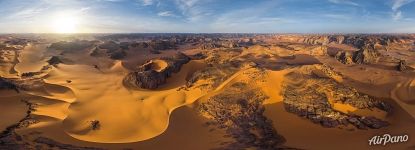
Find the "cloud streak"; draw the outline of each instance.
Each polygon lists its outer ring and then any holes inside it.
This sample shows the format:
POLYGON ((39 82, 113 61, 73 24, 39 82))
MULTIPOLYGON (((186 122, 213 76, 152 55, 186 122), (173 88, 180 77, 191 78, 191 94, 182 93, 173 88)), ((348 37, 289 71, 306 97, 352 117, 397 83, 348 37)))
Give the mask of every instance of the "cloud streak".
POLYGON ((403 17, 402 11, 400 11, 400 8, 415 1, 415 0, 393 0, 392 6, 391 9, 393 10, 392 15, 393 20, 396 21, 401 20, 403 17))
POLYGON ((355 6, 361 6, 359 4, 350 0, 327 0, 330 2, 336 4, 345 4, 355 6))

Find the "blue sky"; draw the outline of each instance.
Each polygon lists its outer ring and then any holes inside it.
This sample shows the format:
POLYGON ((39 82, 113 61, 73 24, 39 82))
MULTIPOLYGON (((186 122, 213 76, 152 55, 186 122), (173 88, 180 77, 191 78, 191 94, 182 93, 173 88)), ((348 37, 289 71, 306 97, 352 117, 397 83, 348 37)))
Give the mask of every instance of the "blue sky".
POLYGON ((56 22, 66 22, 76 20, 74 32, 115 32, 119 33, 128 32, 202 32, 210 33, 215 32, 243 32, 303 33, 400 33, 415 32, 415 0, 0 0, 0 33, 32 33, 55 32, 56 22))

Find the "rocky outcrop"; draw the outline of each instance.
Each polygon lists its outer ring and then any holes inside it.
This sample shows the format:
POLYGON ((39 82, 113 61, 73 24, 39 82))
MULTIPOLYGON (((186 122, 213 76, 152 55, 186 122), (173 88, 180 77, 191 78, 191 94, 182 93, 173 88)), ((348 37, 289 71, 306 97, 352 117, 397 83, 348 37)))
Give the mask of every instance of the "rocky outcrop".
POLYGON ((181 66, 185 64, 190 61, 189 57, 182 53, 177 53, 175 56, 171 57, 160 58, 159 60, 163 61, 167 64, 163 69, 159 70, 154 69, 154 65, 156 65, 153 59, 138 68, 136 71, 130 73, 125 77, 123 81, 125 86, 132 87, 148 89, 154 89, 161 85, 165 83, 167 78, 171 76, 172 74, 177 72, 180 71, 181 66))
POLYGON ((47 61, 49 64, 50 65, 55 65, 61 63, 63 63, 61 59, 57 56, 53 56, 47 61))
POLYGON ((229 137, 233 138, 232 142, 223 144, 227 146, 222 149, 278 149, 283 148, 283 144, 285 141, 284 137, 278 134, 276 130, 273 128, 271 120, 267 119, 263 114, 265 110, 263 102, 267 97, 257 89, 250 89, 246 83, 238 82, 232 85, 222 92, 212 97, 198 105, 198 110, 205 116, 211 119, 207 124, 211 127, 223 129, 229 137))
POLYGON ((239 47, 239 46, 236 41, 224 40, 226 41, 216 41, 206 42, 202 42, 199 46, 200 49, 206 50, 218 48, 234 48, 239 47))
POLYGON ((158 40, 155 40, 151 41, 147 43, 149 47, 153 49, 154 50, 160 50, 175 49, 176 47, 176 45, 174 41, 158 40))
POLYGON ((381 128, 387 126, 389 123, 378 118, 373 117, 359 116, 352 112, 346 113, 333 106, 334 104, 349 105, 357 109, 371 109, 375 108, 387 112, 391 112, 391 106, 384 102, 376 100, 370 96, 360 93, 355 89, 341 84, 329 78, 316 78, 306 72, 309 68, 296 72, 291 73, 286 77, 290 80, 301 81, 303 80, 302 84, 297 84, 293 85, 289 82, 284 82, 283 98, 284 96, 283 102, 286 111, 308 119, 315 123, 319 124, 325 127, 332 127, 352 125, 359 129, 366 129, 370 128, 375 129, 381 128), (332 93, 329 98, 327 93, 332 93), (306 82, 312 83, 314 84, 306 84, 306 82))
POLYGON ((398 66, 397 64, 396 68, 398 71, 403 71, 407 70, 408 67, 406 61, 404 60, 400 60, 398 63, 398 66))
POLYGON ((10 80, 9 80, 5 78, 0 77, 0 89, 7 89, 16 90, 14 91, 19 92, 18 86, 10 80))
POLYGON ((336 59, 340 62, 344 64, 351 64, 353 63, 352 54, 348 52, 344 51, 340 51, 335 55, 335 59, 336 59))
POLYGON ((107 41, 96 47, 94 48, 90 54, 92 56, 96 57, 106 53, 106 55, 110 58, 115 60, 119 60, 125 58, 127 54, 126 50, 127 50, 129 46, 128 44, 130 43, 121 42, 123 43, 117 44, 116 42, 112 41, 107 41))
POLYGON ((354 63, 359 64, 373 64, 378 62, 380 57, 380 53, 379 53, 374 49, 374 45, 372 44, 368 44, 359 50, 354 52, 351 54, 350 52, 342 51, 338 51, 335 56, 335 59, 344 64, 350 64, 354 63))
POLYGON ((353 62, 357 63, 358 64, 366 64, 377 63, 379 59, 380 54, 375 50, 373 45, 369 45, 365 47, 355 52, 354 51, 353 58, 353 62))
POLYGON ((324 45, 322 46, 318 46, 311 49, 310 54, 310 55, 317 56, 323 56, 327 55, 328 49, 328 47, 324 45))

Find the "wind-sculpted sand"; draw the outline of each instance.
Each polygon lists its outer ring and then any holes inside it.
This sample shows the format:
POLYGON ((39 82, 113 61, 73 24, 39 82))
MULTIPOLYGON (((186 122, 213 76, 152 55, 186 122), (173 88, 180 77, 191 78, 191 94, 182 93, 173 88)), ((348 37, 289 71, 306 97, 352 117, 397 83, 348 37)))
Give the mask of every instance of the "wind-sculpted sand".
POLYGON ((122 85, 122 80, 128 71, 124 69, 119 61, 114 64, 111 68, 98 70, 90 66, 82 65, 60 65, 51 72, 45 80, 48 83, 63 85, 71 89, 77 99, 69 106, 69 114, 63 121, 63 127, 68 134, 78 139, 95 142, 112 143, 120 143, 142 141, 156 136, 164 132, 167 128, 170 113, 176 108, 191 103, 197 99, 202 92, 196 89, 187 91, 178 91, 177 89, 185 84, 185 80, 186 74, 200 66, 200 62, 194 61, 184 65, 181 71, 169 79, 168 83, 161 88, 162 90, 151 91, 147 90, 129 90, 122 85), (100 124, 100 130, 92 130, 90 121, 98 120, 100 124), (66 82, 69 79, 70 83, 66 82))
POLYGON ((393 99, 404 109, 415 119, 415 79, 409 79, 411 80, 404 81, 397 83, 393 90, 391 92, 391 98, 393 99))
POLYGON ((19 54, 18 61, 20 62, 14 67, 16 71, 20 74, 30 72, 36 72, 42 69, 42 67, 46 65, 47 64, 45 54, 46 56, 46 50, 47 44, 35 44, 37 45, 28 44, 19 54))

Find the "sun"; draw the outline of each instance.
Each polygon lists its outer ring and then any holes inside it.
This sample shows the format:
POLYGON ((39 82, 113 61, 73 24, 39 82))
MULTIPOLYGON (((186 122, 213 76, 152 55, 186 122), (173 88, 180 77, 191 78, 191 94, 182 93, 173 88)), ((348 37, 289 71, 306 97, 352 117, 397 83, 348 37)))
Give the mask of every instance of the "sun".
POLYGON ((54 31, 57 33, 77 33, 78 31, 79 20, 77 17, 69 15, 60 15, 55 18, 53 24, 54 31))

